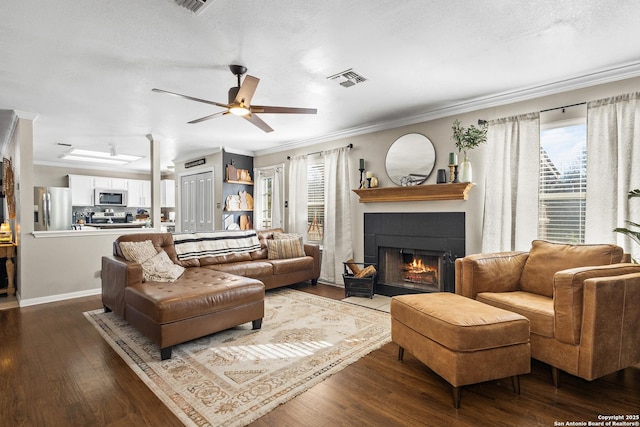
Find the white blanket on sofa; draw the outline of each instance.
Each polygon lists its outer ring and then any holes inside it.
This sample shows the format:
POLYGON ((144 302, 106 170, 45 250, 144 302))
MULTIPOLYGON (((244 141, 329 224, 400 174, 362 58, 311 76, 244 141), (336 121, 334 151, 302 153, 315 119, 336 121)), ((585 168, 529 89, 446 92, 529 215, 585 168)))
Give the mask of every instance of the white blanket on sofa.
POLYGON ((194 233, 181 233, 173 234, 174 243, 178 259, 183 260, 193 259, 211 256, 218 256, 236 253, 246 253, 260 250, 260 243, 255 230, 245 230, 241 231, 222 231, 194 233))

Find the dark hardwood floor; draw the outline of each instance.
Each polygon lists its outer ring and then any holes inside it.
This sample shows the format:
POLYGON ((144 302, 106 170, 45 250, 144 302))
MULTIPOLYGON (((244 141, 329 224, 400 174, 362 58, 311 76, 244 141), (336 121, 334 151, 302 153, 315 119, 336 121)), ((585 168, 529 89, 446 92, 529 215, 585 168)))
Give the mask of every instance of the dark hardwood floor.
MULTIPOLYGON (((592 382, 562 374, 560 389, 552 387, 549 366, 532 360, 532 373, 521 378, 522 394, 514 395, 509 379, 468 386, 463 389, 461 408, 457 410, 452 407, 450 385, 406 352, 403 363, 397 363, 397 345, 389 343, 254 422, 252 426, 474 426, 553 426, 557 423, 598 421, 598 415, 640 414, 640 364, 592 382)), ((182 424, 159 400, 111 348, 84 317, 82 312, 102 307, 98 296, 0 311, 0 426, 177 426, 182 424)), ((344 298, 343 289, 330 286, 301 284, 292 288, 335 299, 344 298)))

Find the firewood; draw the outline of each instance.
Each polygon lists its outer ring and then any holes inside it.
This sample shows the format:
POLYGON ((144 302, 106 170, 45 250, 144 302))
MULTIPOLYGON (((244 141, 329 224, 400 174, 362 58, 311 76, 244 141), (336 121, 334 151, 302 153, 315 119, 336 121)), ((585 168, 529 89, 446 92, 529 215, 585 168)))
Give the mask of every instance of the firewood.
POLYGON ((355 263, 353 259, 349 259, 346 263, 347 267, 351 270, 354 275, 355 275, 359 274, 361 270, 355 263))
POLYGON ((376 270, 374 266, 370 265, 365 268, 355 275, 356 278, 363 278, 372 277, 376 272, 376 270))

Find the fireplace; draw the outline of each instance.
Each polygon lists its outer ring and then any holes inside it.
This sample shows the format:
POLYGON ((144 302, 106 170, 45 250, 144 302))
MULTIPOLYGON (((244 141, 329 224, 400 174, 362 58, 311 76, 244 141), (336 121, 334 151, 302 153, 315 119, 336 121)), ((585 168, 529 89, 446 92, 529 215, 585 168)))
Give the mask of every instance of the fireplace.
POLYGON ((439 292, 454 292, 455 280, 454 260, 464 256, 465 240, 465 214, 461 212, 447 212, 443 213, 365 213, 365 246, 364 262, 375 263, 378 271, 378 282, 375 293, 391 296, 412 293, 439 292))
POLYGON ((442 270, 443 259, 442 254, 426 251, 402 248, 396 248, 380 247, 379 252, 378 263, 380 274, 379 282, 424 292, 438 292, 443 291, 441 270, 442 270))

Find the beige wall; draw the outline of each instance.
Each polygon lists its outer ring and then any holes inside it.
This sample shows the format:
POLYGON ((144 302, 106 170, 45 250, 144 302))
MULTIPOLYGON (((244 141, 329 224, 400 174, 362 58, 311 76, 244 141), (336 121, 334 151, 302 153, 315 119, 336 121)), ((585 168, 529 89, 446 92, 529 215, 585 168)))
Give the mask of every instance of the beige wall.
MULTIPOLYGON (((478 119, 488 120, 543 110, 607 97, 637 91, 640 86, 640 77, 611 83, 604 84, 490 108, 486 108, 398 128, 345 138, 279 153, 257 156, 254 161, 255 168, 284 163, 288 166, 287 156, 314 152, 354 144, 350 157, 351 179, 350 188, 357 188, 359 179, 358 162, 360 158, 365 158, 367 170, 371 170, 379 178, 380 186, 385 187, 394 185, 386 175, 384 165, 386 153, 391 144, 399 137, 405 134, 415 132, 427 136, 433 143, 436 149, 436 163, 434 171, 441 168, 447 169, 448 153, 456 150, 451 137, 451 124, 456 117, 466 126, 477 123, 478 119)), ((367 212, 466 212, 466 254, 480 252, 485 179, 491 179, 490 162, 485 158, 486 146, 481 146, 470 153, 473 169, 473 180, 476 185, 470 190, 468 201, 444 201, 359 204, 357 195, 352 194, 352 217, 354 258, 363 260, 363 216, 367 212)), ((435 171, 427 180, 426 184, 436 184, 435 171)))

